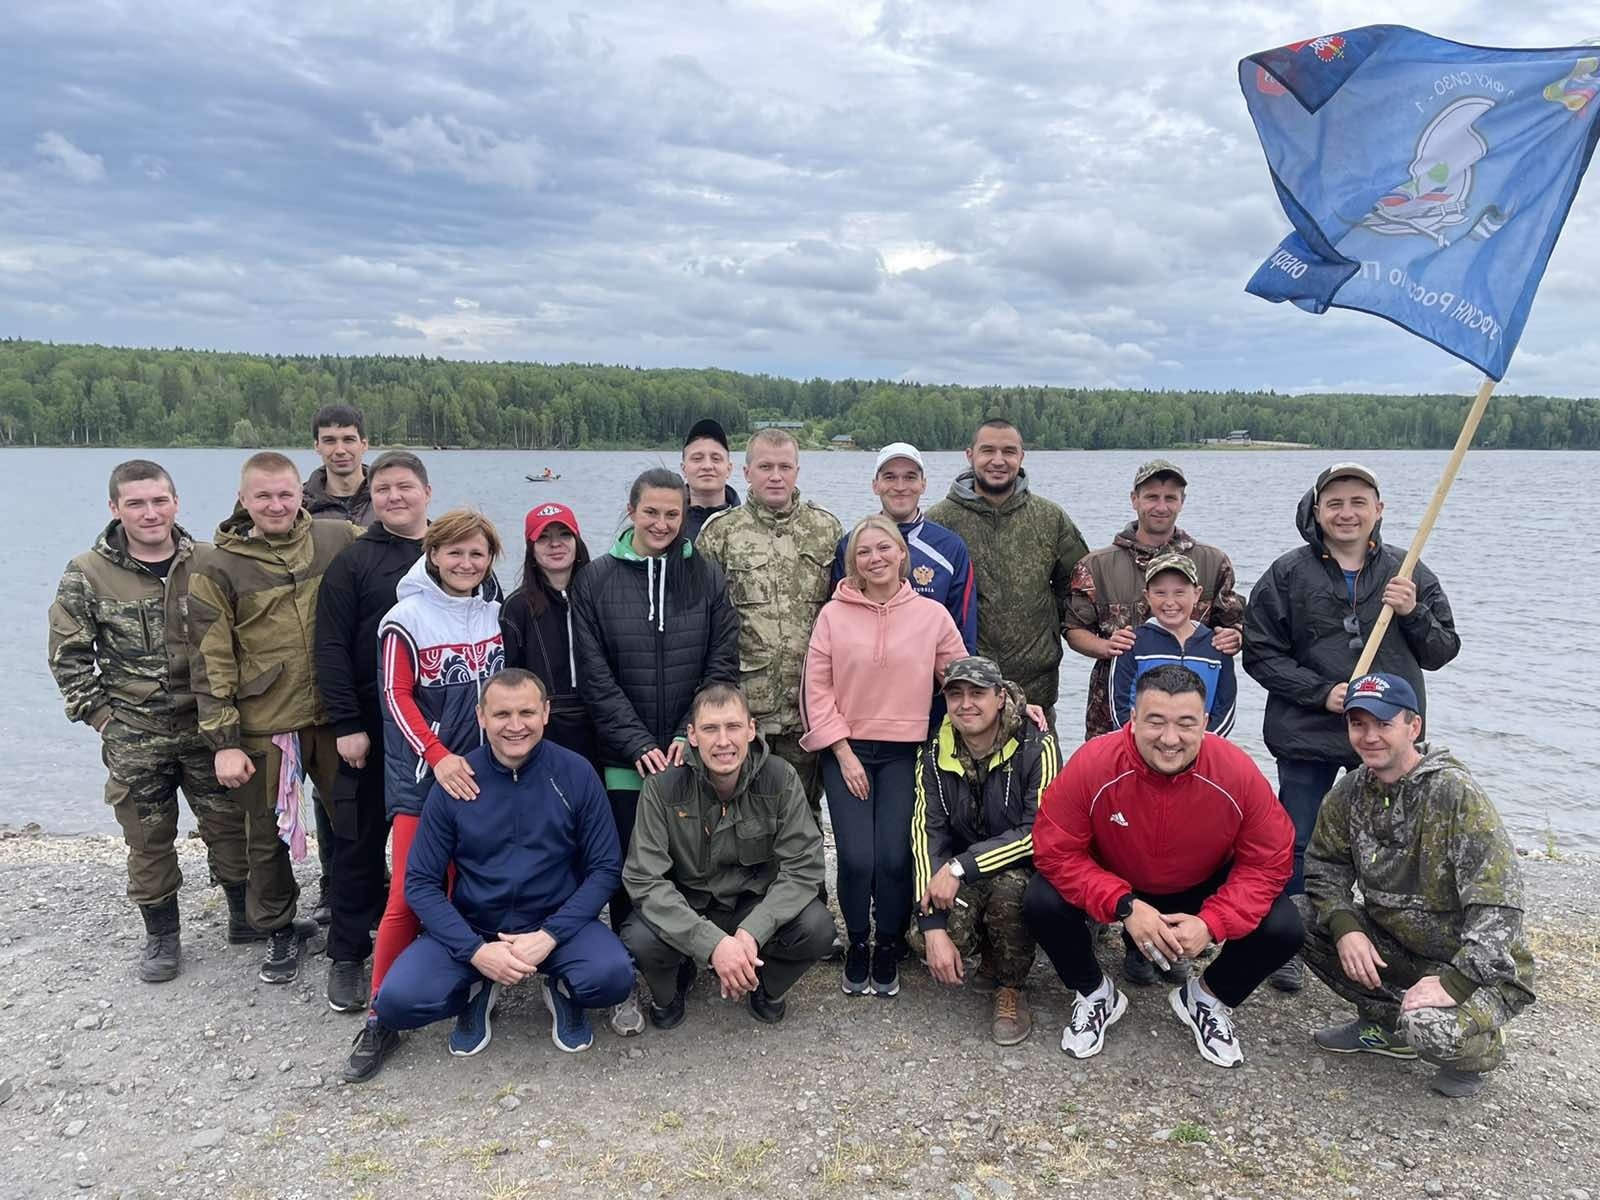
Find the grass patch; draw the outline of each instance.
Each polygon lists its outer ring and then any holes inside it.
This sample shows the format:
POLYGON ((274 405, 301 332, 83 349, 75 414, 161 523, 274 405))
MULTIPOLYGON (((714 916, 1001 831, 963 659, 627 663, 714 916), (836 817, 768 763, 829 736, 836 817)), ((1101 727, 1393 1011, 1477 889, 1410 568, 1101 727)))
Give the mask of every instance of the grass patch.
POLYGON ((685 1177, 697 1183, 742 1186, 748 1185, 776 1144, 770 1138, 752 1142, 735 1142, 730 1145, 727 1137, 704 1141, 694 1148, 692 1161, 684 1170, 685 1177))
POLYGON ((493 1141, 477 1146, 470 1146, 460 1150, 460 1156, 468 1161, 476 1173, 486 1173, 496 1158, 510 1154, 510 1147, 503 1142, 493 1141))
POLYGON ((674 1110, 668 1110, 661 1113, 654 1126, 654 1132, 659 1133, 681 1129, 684 1125, 684 1120, 681 1114, 674 1110))
POLYGON ((1541 1000, 1550 997, 1569 1006, 1591 1006, 1600 1002, 1600 927, 1556 929, 1541 927, 1528 930, 1528 942, 1535 961, 1541 1000))
POLYGON ((329 1155, 328 1172, 351 1182, 366 1181, 387 1176, 394 1172, 394 1167, 388 1160, 369 1152, 343 1152, 335 1151, 329 1155))
POLYGON ((820 1175, 823 1185, 830 1190, 858 1186, 865 1174, 861 1168, 870 1168, 872 1182, 893 1185, 903 1183, 903 1173, 917 1160, 915 1150, 904 1144, 888 1145, 881 1141, 865 1142, 848 1142, 841 1136, 836 1142, 833 1154, 821 1164, 820 1175))
POLYGON ((1184 1121, 1174 1126, 1171 1137, 1172 1141, 1182 1144, 1195 1144, 1206 1143, 1211 1140, 1211 1134, 1205 1127, 1194 1122, 1184 1121))
POLYGON ((486 1200, 524 1200, 531 1195, 531 1187, 526 1181, 510 1179, 502 1172, 496 1172, 495 1176, 486 1183, 483 1195, 486 1200))

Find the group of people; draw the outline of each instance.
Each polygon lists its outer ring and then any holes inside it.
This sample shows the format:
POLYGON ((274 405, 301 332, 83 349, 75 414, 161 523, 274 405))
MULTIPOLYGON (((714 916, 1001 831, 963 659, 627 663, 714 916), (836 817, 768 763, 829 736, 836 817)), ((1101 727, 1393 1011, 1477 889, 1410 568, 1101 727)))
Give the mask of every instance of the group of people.
POLYGON ((493 568, 505 549, 494 525, 470 508, 430 517, 428 470, 414 453, 390 450, 369 463, 361 412, 330 405, 312 423, 322 467, 304 482, 290 458, 262 451, 243 463, 236 510, 205 544, 179 526, 177 490, 158 463, 133 459, 111 473, 109 522, 92 550, 71 560, 50 611, 50 662, 71 717, 100 732, 110 802, 128 843, 128 890, 147 926, 138 974, 153 983, 180 973, 177 789, 187 797, 228 905, 228 941, 263 943, 262 981, 294 981, 319 921, 328 925, 328 1004, 363 1016, 345 1071, 352 1082, 376 1075, 405 1031, 453 1017, 452 1054, 484 1050, 503 988, 537 984, 560 1050, 592 1045, 592 1009, 621 1037, 678 1026, 702 970, 764 1023, 783 1020, 787 992, 813 964, 836 956, 845 995, 893 998, 912 953, 939 983, 992 993, 991 1037, 1010 1046, 1032 1033, 1025 988, 1040 948, 1072 997, 1061 1049, 1092 1058, 1129 1003, 1096 954, 1096 929, 1121 923, 1123 985, 1171 984, 1170 1006, 1208 1063, 1235 1067, 1244 1057, 1231 1012, 1265 981, 1295 992, 1308 969, 1356 1007, 1356 1019, 1315 1034, 1323 1049, 1428 1059, 1442 1094, 1471 1095, 1504 1055, 1503 1025, 1534 998, 1515 854, 1492 805, 1462 764, 1424 735, 1423 672, 1444 667, 1460 649, 1448 600, 1426 566, 1402 579, 1399 554, 1382 542, 1379 480, 1359 463, 1327 467, 1299 502, 1297 546, 1239 596, 1229 555, 1178 527, 1188 481, 1176 463, 1155 459, 1134 474, 1129 525, 1094 552, 1061 507, 1030 489, 1021 433, 999 417, 980 424, 947 498, 924 511, 924 457, 906 442, 880 450, 871 485, 882 509, 846 530, 798 490, 799 446, 786 430, 761 428, 748 439, 740 500, 726 431, 709 419, 688 430, 680 473, 652 468, 632 482, 621 534, 593 556, 571 508, 553 499, 527 512, 517 588, 504 597, 493 568), (1278 791, 1233 743, 1235 659, 1268 691, 1265 740, 1278 765, 1278 791), (1083 745, 1064 758, 1055 731, 1062 643, 1092 661, 1083 745), (303 920, 293 866, 314 830, 322 864, 319 902, 303 920), (1358 655, 1385 604, 1397 617, 1371 673, 1350 679, 1358 655), (825 797, 837 854, 834 925, 819 818, 825 797))

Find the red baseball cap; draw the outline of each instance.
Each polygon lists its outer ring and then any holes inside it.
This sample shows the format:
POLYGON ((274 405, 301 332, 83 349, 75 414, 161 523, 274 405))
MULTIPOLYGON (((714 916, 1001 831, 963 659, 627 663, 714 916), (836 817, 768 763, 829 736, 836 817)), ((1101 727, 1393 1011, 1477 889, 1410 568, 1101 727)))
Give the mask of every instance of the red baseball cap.
POLYGON ((549 525, 559 523, 570 529, 575 536, 582 536, 577 519, 571 508, 563 504, 551 502, 541 504, 530 510, 525 517, 525 538, 529 543, 536 541, 540 535, 549 525))

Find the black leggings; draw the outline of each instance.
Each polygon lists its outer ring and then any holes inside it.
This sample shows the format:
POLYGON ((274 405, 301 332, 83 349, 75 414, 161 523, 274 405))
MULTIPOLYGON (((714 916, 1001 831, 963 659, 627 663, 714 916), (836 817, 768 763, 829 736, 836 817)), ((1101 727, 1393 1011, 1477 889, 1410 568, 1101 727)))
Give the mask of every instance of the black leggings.
MULTIPOLYGON (((608 790, 607 795, 616 827, 623 860, 627 859, 635 822, 640 792, 636 790, 608 790)), ((633 904, 624 887, 620 885, 609 901, 609 920, 612 930, 620 936, 623 923, 633 910, 633 904)))
POLYGON ((837 853, 837 893, 846 928, 853 939, 866 936, 875 916, 878 940, 903 937, 908 930, 913 903, 910 828, 913 806, 916 743, 850 741, 868 777, 869 797, 863 801, 849 792, 835 756, 830 751, 820 756, 824 784, 837 853))

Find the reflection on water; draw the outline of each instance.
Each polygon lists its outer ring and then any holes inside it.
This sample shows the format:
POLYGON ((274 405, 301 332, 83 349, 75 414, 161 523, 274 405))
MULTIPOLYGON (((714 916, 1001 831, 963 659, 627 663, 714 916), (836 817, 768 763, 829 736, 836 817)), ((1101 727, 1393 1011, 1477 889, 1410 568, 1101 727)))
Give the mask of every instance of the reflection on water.
MULTIPOLYGON (((1600 819, 1587 795, 1600 767, 1584 655, 1597 628, 1590 594, 1600 561, 1594 538, 1575 521, 1570 498, 1584 493, 1595 458, 1579 453, 1475 452, 1469 455, 1424 555, 1449 594, 1464 643, 1459 659, 1429 680, 1431 735, 1457 751, 1493 796, 1521 845, 1543 845, 1548 827, 1564 848, 1600 853, 1600 819)), ((0 741, 8 750, 8 769, 0 796, 0 822, 36 821, 56 831, 114 831, 101 797, 103 778, 95 737, 81 726, 67 726, 45 659, 46 612, 65 561, 88 546, 107 518, 105 484, 110 467, 135 451, 8 450, 0 455, 12 502, 0 548, 0 632, 14 668, 0 699, 0 741)), ((1292 517, 1299 496, 1329 460, 1358 457, 1378 472, 1388 513, 1384 530, 1390 542, 1407 542, 1447 456, 1442 452, 1321 453, 1212 451, 1175 453, 1192 482, 1183 527, 1232 554, 1244 592, 1276 556, 1300 543, 1292 517)), ((434 488, 434 512, 462 503, 481 507, 516 544, 523 514, 535 501, 557 499, 574 507, 593 550, 603 551, 622 516, 627 486, 639 471, 655 465, 677 466, 674 452, 457 452, 425 453, 434 488), (558 484, 531 486, 522 477, 546 465, 564 476, 558 484)), ((1134 468, 1151 454, 1140 452, 1040 452, 1026 460, 1034 489, 1066 506, 1092 546, 1104 545, 1130 515, 1127 498, 1134 468)), ((181 519, 194 535, 207 537, 231 507, 241 451, 192 450, 149 453, 172 471, 180 490, 181 519)), ((849 522, 871 511, 871 456, 859 453, 807 453, 802 459, 801 490, 849 522)), ((1061 728, 1069 746, 1080 733, 1088 661, 1067 652, 1062 674, 1061 728)), ((1265 694, 1241 672, 1237 737, 1275 778, 1258 736, 1265 694)), ((963 462, 960 453, 928 454, 929 503, 942 496, 963 462)), ((521 563, 501 563, 501 579, 511 582, 521 563)), ((306 471, 316 464, 308 450, 295 455, 306 471)))

